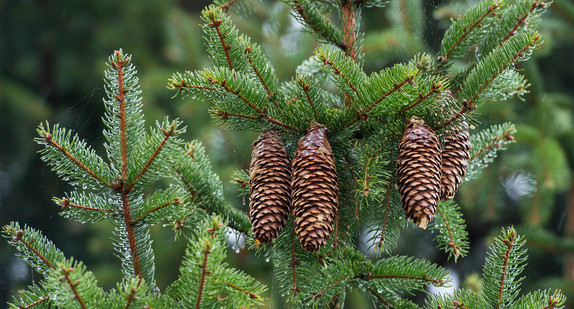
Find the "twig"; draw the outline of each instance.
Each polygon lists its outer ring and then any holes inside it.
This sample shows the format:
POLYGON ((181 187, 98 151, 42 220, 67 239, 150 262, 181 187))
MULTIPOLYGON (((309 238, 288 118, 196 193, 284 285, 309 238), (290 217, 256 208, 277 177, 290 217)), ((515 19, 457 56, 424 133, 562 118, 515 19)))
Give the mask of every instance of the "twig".
POLYGON ((502 297, 504 289, 505 279, 507 269, 510 258, 511 249, 513 248, 516 234, 512 230, 510 233, 510 240, 505 239, 502 241, 506 244, 507 248, 506 254, 500 257, 504 260, 503 267, 501 277, 499 282, 499 284, 500 282, 497 308, 501 308, 502 297))
POLYGON ((15 232, 12 228, 8 226, 7 230, 11 231, 14 236, 15 236, 11 241, 16 242, 14 241, 19 241, 23 243, 28 249, 42 260, 46 266, 47 266, 52 269, 56 268, 37 250, 33 247, 32 248, 31 244, 23 239, 24 232, 21 228, 19 231, 15 232))
POLYGON ((211 20, 212 22, 207 24, 208 28, 209 27, 215 28, 221 44, 227 60, 229 68, 230 68, 233 72, 234 68, 229 51, 231 49, 231 45, 227 45, 224 38, 222 33, 219 27, 221 25, 222 21, 221 19, 215 19, 215 14, 214 16, 213 12, 208 12, 208 16, 211 20))
POLYGON ((451 241, 447 244, 452 248, 454 254, 455 262, 458 257, 460 253, 460 247, 456 245, 456 241, 457 242, 452 233, 450 225, 444 214, 444 213, 440 207, 437 207, 437 211, 439 214, 447 229, 449 240, 451 241))
MULTIPOLYGON (((439 58, 439 62, 440 60, 441 64, 446 64, 454 51, 457 45, 459 45, 466 36, 470 34, 474 28, 482 26, 481 25, 481 23, 488 15, 493 13, 495 9, 499 8, 499 4, 496 4, 496 5, 488 7, 487 12, 486 12, 474 23, 469 27, 466 30, 457 40, 444 56, 440 57, 439 58)), ((438 66, 437 68, 437 69, 441 66, 438 66)))
MULTIPOLYGON (((252 46, 248 46, 245 51, 246 56, 253 70, 263 86, 268 94, 268 97, 271 98, 273 97, 273 94, 258 69, 253 62, 253 61, 250 55, 252 50, 252 46)), ((278 107, 276 103, 275 102, 276 107, 278 107)))
POLYGON ((296 277, 296 266, 300 263, 296 260, 295 251, 295 247, 294 234, 292 229, 291 234, 291 261, 290 265, 292 269, 292 278, 293 286, 292 284, 293 297, 296 297, 299 290, 297 286, 296 277))
POLYGON ((91 176, 108 187, 110 184, 105 182, 100 176, 90 169, 69 152, 68 152, 66 148, 60 145, 53 140, 52 134, 45 132, 41 132, 46 142, 57 149, 65 156, 71 160, 75 164, 86 172, 91 176))
POLYGON ((148 215, 153 212, 157 211, 172 204, 181 204, 180 199, 178 198, 174 198, 173 200, 157 206, 147 211, 139 217, 137 219, 133 219, 131 222, 132 226, 133 225, 137 223, 143 219, 148 215))
POLYGON ((169 131, 162 128, 160 129, 164 132, 164 137, 153 153, 136 176, 129 185, 126 186, 126 190, 129 192, 132 190, 139 178, 143 176, 146 171, 147 171, 164 147, 170 137, 176 132, 175 126, 173 123, 169 131))
POLYGON ((62 210, 66 209, 67 207, 71 207, 90 211, 109 212, 119 212, 118 210, 114 210, 102 208, 98 208, 81 205, 75 204, 70 202, 69 199, 65 198, 64 199, 57 201, 63 205, 61 206, 62 210))
POLYGON ((238 1, 236 0, 230 0, 230 1, 223 4, 217 7, 217 9, 221 9, 222 11, 227 12, 229 8, 230 7, 238 1))
POLYGON ((75 281, 77 282, 72 282, 70 277, 70 273, 75 269, 71 268, 66 268, 62 267, 61 271, 63 272, 64 276, 70 287, 75 296, 76 299, 82 308, 85 309, 87 308, 80 295, 76 287, 76 285, 80 283, 80 280, 75 281))
POLYGON ((387 188, 386 205, 384 214, 384 218, 382 228, 381 236, 378 245, 379 248, 382 248, 385 238, 387 223, 389 210, 390 208, 390 185, 388 185, 387 188))
POLYGON ((419 93, 419 98, 414 102, 410 105, 400 110, 399 113, 402 113, 407 111, 414 107, 420 103, 431 95, 435 93, 440 93, 440 90, 438 90, 442 87, 442 83, 436 83, 433 81, 432 85, 432 89, 427 93, 423 95, 422 93, 419 93))
POLYGON ((248 291, 230 283, 226 282, 225 283, 226 285, 230 287, 240 291, 248 295, 249 295, 250 298, 255 299, 261 299, 261 297, 255 293, 248 291))
POLYGON ((45 296, 45 297, 34 302, 24 306, 20 305, 19 308, 20 309, 28 309, 33 307, 42 303, 50 300, 50 296, 45 296))
POLYGON ((335 285, 348 279, 350 278, 345 276, 334 281, 329 284, 319 292, 312 292, 310 293, 314 295, 313 300, 315 301, 320 297, 322 296, 325 291, 335 285))
POLYGON ((308 91, 309 91, 310 84, 305 84, 304 85, 303 80, 300 76, 298 80, 298 81, 307 99, 307 100, 312 108, 313 112, 315 116, 315 120, 318 120, 319 117, 316 109, 312 99, 311 98, 308 91))

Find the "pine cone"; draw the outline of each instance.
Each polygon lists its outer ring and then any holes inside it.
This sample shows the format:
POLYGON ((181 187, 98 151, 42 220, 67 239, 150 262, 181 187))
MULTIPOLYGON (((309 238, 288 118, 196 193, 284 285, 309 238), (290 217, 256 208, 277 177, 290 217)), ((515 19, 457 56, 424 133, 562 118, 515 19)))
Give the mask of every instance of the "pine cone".
POLYGON ((401 141, 399 145, 397 163, 397 181, 403 207, 407 214, 407 218, 412 219, 417 226, 426 229, 428 223, 433 220, 439 197, 441 165, 441 151, 439 141, 430 127, 425 124, 423 120, 417 117, 412 117, 409 121, 401 141))
POLYGON ((441 185, 440 200, 444 200, 453 198, 465 174, 468 165, 468 161, 470 157, 469 153, 471 146, 468 130, 468 125, 463 122, 461 130, 460 128, 454 129, 447 133, 444 143, 444 148, 442 152, 441 185))
POLYGON ((252 160, 250 166, 250 191, 251 195, 250 204, 250 217, 256 239, 262 243, 271 243, 280 233, 285 225, 291 210, 291 167, 285 147, 275 131, 270 130, 262 133, 259 137, 253 144, 252 160))
POLYGON ((307 132, 306 136, 300 139, 298 145, 292 165, 293 169, 292 189, 293 193, 293 213, 295 217, 295 231, 302 246, 306 251, 313 252, 319 250, 326 242, 333 231, 338 209, 338 180, 333 153, 326 136, 326 127, 317 123, 313 123, 307 132))

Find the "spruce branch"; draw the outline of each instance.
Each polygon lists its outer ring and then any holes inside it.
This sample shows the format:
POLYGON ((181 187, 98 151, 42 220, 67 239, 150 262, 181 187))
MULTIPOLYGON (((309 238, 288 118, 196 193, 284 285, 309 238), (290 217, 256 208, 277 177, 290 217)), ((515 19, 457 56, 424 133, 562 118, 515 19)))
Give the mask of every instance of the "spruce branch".
POLYGON ((20 309, 28 309, 36 306, 46 302, 50 300, 50 296, 46 296, 42 298, 31 303, 27 305, 21 305, 17 307, 20 309))
POLYGON ((515 141, 513 135, 517 131, 512 123, 503 123, 505 124, 494 125, 476 134, 471 135, 470 140, 472 145, 473 145, 470 151, 470 159, 465 178, 468 181, 475 177, 485 166, 493 161, 498 151, 506 148, 504 147, 515 141))
POLYGON ((403 113, 411 109, 416 106, 429 97, 434 94, 439 94, 442 92, 441 89, 444 86, 440 83, 435 83, 433 80, 431 88, 428 92, 424 94, 419 92, 418 99, 414 102, 409 105, 409 106, 405 107, 399 111, 399 113, 403 113))
POLYGON ((297 273, 296 275, 297 266, 301 263, 296 260, 295 250, 296 246, 295 244, 294 229, 293 231, 294 227, 293 225, 290 232, 290 240, 291 244, 290 248, 291 256, 291 263, 290 263, 292 279, 292 285, 291 289, 293 293, 293 298, 297 297, 297 293, 299 292, 299 289, 297 285, 297 273))
MULTIPOLYGON (((245 49, 245 53, 248 60, 252 68, 260 82, 265 89, 268 95, 268 98, 273 98, 273 94, 269 86, 261 74, 259 70, 255 64, 251 56, 252 49, 253 49, 251 45, 250 45, 245 49)), ((278 107, 276 102, 275 101, 276 107, 278 107)))
POLYGON ((135 234, 134 227, 135 224, 132 224, 132 219, 131 214, 129 197, 128 193, 122 190, 121 195, 121 201, 123 213, 123 219, 125 226, 125 230, 128 238, 129 248, 130 255, 133 261, 133 271, 135 277, 141 277, 142 273, 138 248, 137 241, 135 234))
POLYGON ((161 141, 147 161, 143 166, 139 172, 133 179, 131 183, 124 187, 124 191, 130 192, 136 184, 139 179, 143 176, 163 149, 167 142, 169 138, 178 133, 176 129, 176 125, 172 124, 168 131, 162 127, 161 129, 164 134, 163 140, 161 141))
POLYGON ((441 44, 441 56, 438 57, 439 65, 436 70, 447 63, 451 57, 459 56, 466 52, 471 45, 475 43, 484 36, 487 32, 484 28, 493 21, 497 11, 502 4, 502 0, 484 0, 468 10, 464 15, 454 22, 445 34, 441 44))
MULTIPOLYGON (((73 136, 73 141, 67 146, 62 145, 53 138, 56 136, 49 132, 49 124, 46 122, 46 129, 41 123, 38 129, 38 133, 42 138, 44 143, 56 149, 65 157, 69 159, 74 165, 105 186, 110 186, 110 184, 102 178, 99 174, 95 172, 68 150, 68 146, 71 146, 79 142, 80 147, 85 145, 85 143, 78 140, 77 136, 73 136)), ((68 139, 65 137, 69 137, 70 133, 59 129, 58 125, 55 125, 51 131, 56 133, 59 141, 61 138, 68 139)), ((93 151, 86 149, 82 156, 90 155, 94 155, 93 151)), ((48 160, 48 151, 43 151, 44 155, 44 160, 48 160)), ((70 175, 73 172, 69 172, 70 175)))
POLYGON ((121 156, 121 181, 127 181, 127 166, 128 162, 127 157, 127 137, 126 126, 127 122, 126 111, 126 98, 125 96, 128 89, 124 89, 124 69, 130 62, 130 57, 124 57, 119 51, 115 51, 115 61, 110 63, 114 67, 117 75, 117 85, 118 89, 114 97, 118 100, 119 104, 120 134, 121 156))
POLYGON ((100 212, 119 213, 119 211, 117 210, 103 208, 99 208, 81 205, 76 204, 69 202, 71 201, 67 198, 62 198, 64 199, 57 199, 56 202, 60 204, 61 204, 61 209, 64 210, 69 207, 85 210, 92 211, 100 212))
POLYGON ((466 225, 461 213, 460 212, 460 207, 451 200, 441 201, 437 209, 438 216, 435 216, 435 221, 431 226, 431 230, 439 232, 435 237, 435 241, 440 248, 447 253, 449 259, 453 256, 455 263, 459 257, 463 257, 468 253, 469 247, 468 233, 466 230, 466 225))
POLYGON ((534 13, 536 9, 546 8, 547 7, 547 3, 540 1, 535 0, 534 2, 533 0, 530 9, 521 16, 520 15, 516 16, 517 18, 517 22, 504 38, 499 44, 501 45, 505 42, 511 37, 515 35, 517 30, 521 27, 522 27, 527 24, 527 19, 534 13))
POLYGON ((320 41, 332 44, 346 50, 347 47, 344 42, 343 35, 339 29, 331 23, 331 21, 323 16, 319 10, 313 6, 313 1, 305 0, 282 0, 292 7, 295 13, 294 17, 307 27, 307 31, 316 37, 320 41))
POLYGON ((382 248, 385 241, 387 225, 388 216, 389 212, 390 200, 390 186, 387 186, 387 190, 386 201, 385 205, 384 216, 382 225, 382 229, 380 239, 378 243, 378 248, 382 248))
POLYGON ((136 224, 145 218, 150 214, 154 212, 158 211, 168 206, 173 205, 181 205, 182 203, 179 197, 178 199, 177 197, 172 200, 168 202, 166 202, 153 208, 148 210, 143 214, 137 218, 132 220, 131 224, 135 225, 136 224))
POLYGON ((78 284, 80 284, 80 280, 74 281, 71 280, 70 273, 75 270, 74 269, 74 268, 61 267, 60 271, 63 276, 60 280, 65 280, 68 284, 75 297, 76 300, 83 309, 86 309, 87 307, 79 293, 77 287, 78 284))
POLYGON ((301 88, 303 91, 308 102, 312 109, 316 122, 319 118, 319 114, 318 116, 317 110, 313 101, 309 93, 309 89, 310 85, 304 82, 302 77, 299 77, 297 80, 298 84, 301 88))
POLYGON ((343 31, 343 42, 345 47, 344 49, 346 56, 350 57, 354 61, 356 61, 358 49, 356 45, 357 31, 356 22, 358 18, 357 9, 356 3, 350 0, 342 1, 341 10, 341 20, 343 31))
POLYGON ((221 226, 214 228, 208 229, 207 233, 211 236, 209 240, 203 243, 204 248, 202 249, 203 259, 202 264, 198 265, 201 267, 201 272, 196 303, 195 309, 199 309, 200 308, 205 282, 206 276, 212 272, 207 269, 207 264, 209 256, 212 252, 210 249, 211 247, 211 243, 213 240, 215 233, 221 226))
POLYGON ((207 11, 206 14, 207 18, 212 22, 207 23, 206 26, 207 27, 215 29, 216 32, 220 42, 222 48, 226 58, 229 69, 234 70, 234 66, 229 51, 231 49, 231 45, 228 45, 225 40, 225 38, 220 28, 220 27, 222 23, 222 19, 216 19, 216 18, 215 14, 211 11, 207 11))
POLYGON ((55 267, 45 256, 28 241, 23 238, 25 234, 23 229, 14 230, 14 226, 5 225, 4 230, 5 234, 11 235, 14 237, 9 241, 14 242, 19 242, 23 244, 35 257, 42 261, 44 265, 51 269, 55 269, 55 267))

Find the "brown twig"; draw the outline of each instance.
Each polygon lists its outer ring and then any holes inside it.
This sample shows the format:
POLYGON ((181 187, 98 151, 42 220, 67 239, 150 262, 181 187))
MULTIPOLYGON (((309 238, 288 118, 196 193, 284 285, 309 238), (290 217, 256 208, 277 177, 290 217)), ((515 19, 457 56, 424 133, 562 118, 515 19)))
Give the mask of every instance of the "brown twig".
POLYGON ((119 212, 119 210, 114 210, 102 208, 98 208, 81 205, 75 204, 70 202, 69 199, 65 198, 63 199, 58 201, 58 202, 63 205, 61 206, 62 210, 66 209, 67 207, 71 207, 90 211, 109 212, 119 212))
POLYGON ((45 141, 52 146, 59 150, 62 154, 68 158, 76 165, 87 173, 95 179, 107 186, 110 184, 106 182, 98 175, 81 162, 64 147, 55 142, 53 138, 52 134, 42 131, 41 133, 43 136, 45 141))
POLYGON ((356 36, 355 28, 356 18, 356 7, 353 1, 343 1, 342 8, 342 15, 343 37, 343 42, 346 47, 345 51, 346 55, 355 61, 357 56, 357 49, 355 44, 356 36))
MULTIPOLYGON (((499 6, 499 4, 496 4, 496 5, 488 7, 487 12, 486 12, 474 23, 469 27, 464 30, 466 30, 457 40, 444 56, 440 57, 439 58, 439 62, 440 60, 441 64, 446 64, 454 51, 457 45, 459 45, 465 37, 469 35, 472 30, 477 27, 481 27, 481 23, 488 15, 493 14, 495 9, 496 10, 499 6)), ((440 66, 436 68, 438 69, 440 66)))
POLYGON ((527 24, 527 23, 526 19, 533 13, 536 8, 546 7, 546 3, 545 3, 541 1, 533 1, 530 10, 523 15, 524 16, 519 16, 517 17, 517 21, 518 21, 513 28, 505 37, 499 44, 501 46, 510 38, 515 35, 515 32, 522 26, 527 24))
POLYGON ((403 275, 375 275, 368 273, 365 279, 365 280, 380 279, 402 279, 419 280, 421 281, 434 283, 436 285, 441 286, 445 284, 444 280, 440 279, 434 279, 428 278, 425 276, 420 277, 403 275))
POLYGON ((296 275, 296 266, 300 264, 299 263, 296 259, 295 252, 295 243, 293 229, 291 232, 291 261, 290 265, 292 269, 292 278, 293 286, 292 284, 293 297, 296 297, 299 290, 297 286, 296 275))
POLYGON ((229 51, 231 49, 231 45, 227 45, 224 38, 220 28, 219 26, 221 25, 222 21, 221 19, 215 19, 215 14, 214 16, 213 12, 208 12, 208 16, 211 20, 212 22, 207 24, 208 28, 209 27, 215 28, 227 60, 229 68, 230 68, 233 72, 234 68, 229 51))
POLYGON ((423 95, 422 93, 419 93, 419 96, 417 100, 410 105, 400 110, 399 113, 402 113, 407 111, 411 109, 423 101, 430 96, 435 93, 439 93, 442 91, 438 90, 442 87, 442 83, 435 83, 433 80, 431 90, 427 93, 423 95))
POLYGON ((46 266, 47 266, 52 269, 56 268, 37 250, 33 247, 32 247, 30 243, 23 239, 24 231, 21 229, 16 232, 10 227, 8 226, 5 228, 10 231, 14 237, 11 241, 14 242, 19 241, 23 243, 28 249, 29 250, 42 260, 46 266))
POLYGON ((441 125, 438 129, 446 127, 450 124, 455 121, 468 111, 476 109, 476 102, 478 98, 482 93, 496 78, 500 73, 504 72, 507 68, 527 51, 529 47, 533 45, 540 39, 540 35, 538 34, 521 50, 513 56, 511 60, 500 68, 497 73, 492 76, 478 91, 476 91, 472 98, 468 101, 463 99, 463 107, 453 116, 448 120, 441 125))
POLYGON ((130 248, 130 253, 134 264, 134 274, 137 278, 141 276, 141 269, 137 247, 137 241, 134 233, 131 216, 129 198, 129 193, 131 189, 121 184, 127 179, 127 167, 128 163, 127 154, 127 123, 125 95, 129 89, 125 89, 124 80, 124 68, 129 62, 130 58, 120 59, 120 51, 115 52, 116 60, 110 64, 117 70, 118 88, 118 94, 114 95, 119 103, 120 133, 121 161, 122 159, 121 174, 117 190, 121 195, 122 208, 124 216, 124 222, 126 226, 126 231, 130 248))
POLYGON ((87 308, 78 291, 76 287, 76 285, 80 283, 80 280, 75 281, 77 282, 72 282, 71 278, 70 277, 70 273, 75 269, 71 268, 66 268, 62 267, 61 271, 63 272, 64 276, 70 287, 75 296, 76 299, 82 308, 85 309, 87 308))
POLYGON ((448 236, 450 240, 448 244, 448 246, 452 248, 454 254, 455 262, 458 257, 460 253, 460 247, 456 245, 457 240, 455 239, 453 234, 452 233, 450 225, 441 208, 437 206, 437 211, 445 225, 447 229, 448 236))
POLYGON ((318 120, 319 117, 317 111, 308 91, 309 91, 309 89, 310 85, 304 83, 302 78, 300 76, 298 79, 298 82, 302 89, 306 97, 306 98, 310 105, 312 109, 315 116, 315 120, 318 120))
POLYGON ((248 291, 230 283, 226 282, 225 283, 226 285, 230 287, 240 291, 248 295, 249 295, 250 298, 255 299, 262 299, 260 296, 255 293, 248 291))
MULTIPOLYGON (((360 96, 359 95, 355 85, 350 81, 336 65, 334 62, 329 59, 324 57, 323 55, 319 55, 319 60, 323 61, 323 65, 328 65, 332 67, 335 74, 339 75, 352 90, 356 95, 358 97, 360 96)), ((352 97, 348 96, 348 99, 352 100, 354 104, 352 97)))
POLYGON ((135 296, 137 292, 137 288, 135 286, 133 287, 132 287, 129 294, 127 294, 127 299, 126 304, 124 308, 124 309, 128 309, 133 301, 137 300, 137 297, 135 296))
POLYGON ((221 9, 222 11, 227 12, 229 8, 230 7, 238 1, 236 0, 232 0, 230 1, 225 3, 217 7, 217 9, 221 9))
POLYGON ((181 204, 181 203, 179 198, 174 198, 173 200, 157 206, 147 211, 139 217, 137 219, 133 219, 131 222, 132 225, 134 225, 143 219, 148 215, 153 212, 157 211, 163 208, 173 204, 181 204))
POLYGON ((311 292, 312 295, 314 295, 313 300, 314 301, 315 301, 320 297, 322 296, 325 291, 333 286, 350 278, 345 276, 334 281, 329 284, 319 292, 311 292))
POLYGON ((42 303, 50 300, 50 296, 46 296, 34 302, 24 306, 20 305, 19 308, 20 309, 28 309, 33 307, 42 303))
POLYGON ((139 178, 143 176, 163 149, 167 142, 169 138, 177 132, 173 124, 168 131, 163 128, 160 129, 164 132, 164 136, 162 140, 148 160, 144 165, 140 171, 132 181, 129 185, 126 186, 126 190, 129 192, 132 190, 139 178))
POLYGON ((500 280, 498 299, 498 304, 497 308, 501 308, 502 298, 503 293, 504 289, 505 279, 507 269, 510 258, 511 249, 513 248, 516 235, 515 235, 514 231, 510 231, 510 240, 505 239, 502 241, 506 244, 507 248, 506 254, 500 257, 504 260, 503 267, 500 280))
POLYGON ((198 294, 195 308, 198 309, 202 306, 201 305, 202 294, 204 289, 205 281, 206 276, 212 272, 207 269, 207 264, 208 258, 211 253, 211 244, 210 242, 214 237, 216 230, 214 229, 209 229, 208 232, 211 236, 211 240, 206 242, 205 243, 205 247, 202 251, 203 255, 203 260, 201 265, 198 265, 202 268, 201 272, 200 281, 198 289, 198 294))
POLYGON ((514 140, 514 136, 510 135, 511 130, 507 130, 509 131, 505 131, 503 136, 494 136, 492 141, 487 145, 483 147, 470 158, 469 161, 470 162, 479 156, 486 151, 490 150, 491 149, 496 146, 497 147, 501 147, 500 141, 504 139, 505 140, 510 140, 510 141, 514 140))
POLYGON ((375 289, 368 285, 365 285, 366 289, 378 299, 376 300, 378 300, 387 307, 392 309, 395 308, 394 306, 381 295, 375 289))
MULTIPOLYGON (((268 98, 272 98, 273 94, 258 69, 253 62, 253 61, 250 55, 252 50, 252 46, 248 46, 245 51, 246 56, 253 70, 263 86, 268 94, 268 98)), ((275 103, 277 108, 278 107, 276 103, 275 103)))

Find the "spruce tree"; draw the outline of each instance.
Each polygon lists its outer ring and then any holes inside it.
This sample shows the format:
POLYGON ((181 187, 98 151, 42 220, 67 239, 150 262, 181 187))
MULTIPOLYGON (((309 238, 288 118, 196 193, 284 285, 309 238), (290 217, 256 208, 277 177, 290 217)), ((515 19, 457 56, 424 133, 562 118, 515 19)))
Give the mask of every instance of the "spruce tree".
MULTIPOLYGON (((371 7, 400 6, 403 1, 318 1, 296 0, 283 1, 310 34, 323 44, 312 57, 298 66, 291 81, 280 81, 259 45, 238 31, 228 13, 230 9, 249 10, 251 2, 231 0, 219 1, 202 11, 203 37, 214 66, 200 70, 174 73, 167 86, 180 94, 206 101, 214 118, 231 130, 275 131, 282 141, 294 168, 291 183, 293 211, 277 237, 269 245, 255 239, 248 215, 230 206, 223 197, 221 180, 214 172, 200 142, 185 142, 178 136, 186 129, 178 120, 165 119, 147 131, 143 118, 141 93, 131 57, 120 50, 111 54, 105 75, 106 89, 104 124, 106 158, 101 157, 72 131, 45 123, 38 127, 42 158, 62 178, 78 189, 54 200, 64 216, 87 224, 109 219, 115 226, 114 246, 122 266, 123 279, 114 290, 104 291, 81 261, 68 258, 37 230, 14 222, 4 227, 4 235, 43 279, 16 295, 12 307, 136 307, 157 308, 252 307, 262 305, 268 297, 278 306, 305 307, 340 307, 351 289, 357 289, 376 306, 392 308, 558 308, 566 301, 560 292, 536 291, 520 296, 521 275, 526 262, 525 240, 512 228, 505 229, 493 243, 483 269, 482 290, 478 292, 463 289, 450 296, 432 296, 420 307, 406 296, 425 290, 426 285, 443 286, 447 284, 447 270, 426 260, 393 254, 402 230, 414 226, 405 217, 412 218, 419 206, 432 204, 423 224, 415 223, 436 233, 435 245, 456 261, 468 254, 469 242, 459 205, 449 197, 438 199, 441 182, 441 149, 470 126, 468 169, 455 177, 473 178, 492 162, 497 151, 514 140, 514 126, 508 122, 474 133, 471 127, 478 122, 477 107, 527 93, 528 81, 515 69, 543 42, 535 26, 549 3, 543 1, 521 0, 508 4, 500 0, 482 0, 454 21, 442 40, 439 54, 419 53, 406 63, 395 64, 369 75, 363 69, 363 34, 359 27, 363 11, 371 7), (188 243, 180 269, 180 277, 161 292, 156 285, 154 255, 150 230, 152 224, 166 224, 188 243), (242 232, 253 250, 273 257, 273 284, 270 296, 262 283, 225 263, 227 232, 242 232), (415 119, 425 124, 425 135, 432 141, 432 152, 423 141, 404 139, 408 131, 407 123, 415 119), (366 228, 376 237, 372 245, 377 257, 373 260, 357 249, 357 236, 366 228), (430 181, 435 194, 428 194, 412 181, 430 181), (416 203, 404 196, 415 191, 416 203), (405 173, 397 172, 397 166, 405 166, 405 173), (421 156, 433 157, 421 163, 421 156)), ((261 191, 248 185, 270 184, 264 178, 250 179, 255 174, 237 170, 236 177, 243 194, 261 191)), ((263 160, 285 155, 263 151, 263 160)), ((274 167, 262 161, 258 168, 274 167)), ((261 201, 276 195, 266 193, 261 201)))

